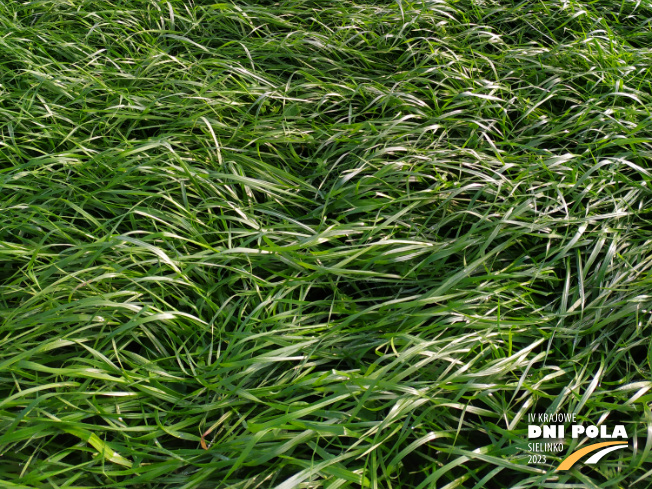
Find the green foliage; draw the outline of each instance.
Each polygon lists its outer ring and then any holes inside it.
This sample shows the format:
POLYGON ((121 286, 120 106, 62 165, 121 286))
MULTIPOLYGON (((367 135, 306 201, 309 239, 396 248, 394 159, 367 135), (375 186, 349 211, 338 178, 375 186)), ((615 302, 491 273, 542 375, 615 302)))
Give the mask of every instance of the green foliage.
POLYGON ((43 0, 0 3, 0 486, 11 488, 429 488, 648 487, 651 456, 652 278, 651 74, 652 6, 629 0, 496 2, 492 0, 212 2, 196 0, 43 0), (626 424, 631 444, 595 465, 554 473, 554 468, 582 439, 539 465, 527 464, 527 413, 574 412, 585 423, 626 424))

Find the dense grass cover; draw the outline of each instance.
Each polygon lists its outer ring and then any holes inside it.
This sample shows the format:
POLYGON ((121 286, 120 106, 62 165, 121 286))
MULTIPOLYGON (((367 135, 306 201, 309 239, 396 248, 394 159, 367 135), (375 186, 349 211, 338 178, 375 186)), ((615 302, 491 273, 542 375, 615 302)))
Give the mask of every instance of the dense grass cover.
POLYGON ((650 487, 651 474, 652 192, 651 158, 652 6, 649 1, 492 1, 488 0, 215 2, 192 0, 41 0, 0 2, 0 184, 0 486, 10 488, 361 488, 650 487), (630 445, 593 466, 580 464, 568 472, 553 472, 559 461, 589 439, 570 440, 544 464, 528 464, 527 414, 574 412, 583 423, 626 424, 630 445))

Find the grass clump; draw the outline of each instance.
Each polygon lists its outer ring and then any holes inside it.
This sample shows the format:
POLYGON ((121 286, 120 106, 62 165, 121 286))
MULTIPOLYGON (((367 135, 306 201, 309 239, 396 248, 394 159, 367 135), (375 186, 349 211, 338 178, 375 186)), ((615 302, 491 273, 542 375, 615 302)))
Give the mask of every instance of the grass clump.
POLYGON ((646 487, 650 474, 652 279, 650 60, 652 6, 645 2, 341 1, 256 2, 45 0, 0 3, 0 208, 0 482, 9 488, 417 487, 646 487), (542 464, 528 464, 527 414, 573 412, 583 424, 626 424, 630 445, 594 465, 578 465, 569 472, 553 472, 560 461, 586 440, 571 440, 542 464))

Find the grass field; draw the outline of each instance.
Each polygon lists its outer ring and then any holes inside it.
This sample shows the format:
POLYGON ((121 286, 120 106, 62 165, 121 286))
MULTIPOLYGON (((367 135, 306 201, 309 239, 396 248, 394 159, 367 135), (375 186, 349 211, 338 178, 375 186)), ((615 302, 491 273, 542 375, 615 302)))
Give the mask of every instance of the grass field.
POLYGON ((648 0, 541 1, 441 0, 353 1, 41 0, 0 2, 0 488, 243 488, 652 488, 652 116, 652 3, 648 0), (583 425, 626 426, 629 445, 593 465, 579 463, 567 472, 554 471, 573 450, 602 439, 565 438, 562 452, 546 452, 546 462, 530 461, 528 414, 574 413, 583 425))

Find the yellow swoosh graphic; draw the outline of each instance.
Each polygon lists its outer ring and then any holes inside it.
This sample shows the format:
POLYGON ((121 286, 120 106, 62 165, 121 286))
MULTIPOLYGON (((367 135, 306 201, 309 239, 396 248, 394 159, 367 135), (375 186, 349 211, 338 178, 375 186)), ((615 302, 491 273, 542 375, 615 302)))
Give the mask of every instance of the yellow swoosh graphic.
POLYGON ((604 447, 616 445, 627 445, 629 442, 602 442, 604 443, 599 443, 588 446, 574 452, 561 462, 556 471, 567 470, 571 468, 580 458, 587 454, 604 447))

